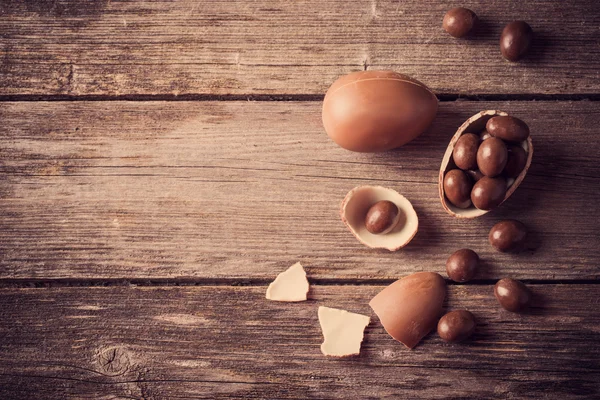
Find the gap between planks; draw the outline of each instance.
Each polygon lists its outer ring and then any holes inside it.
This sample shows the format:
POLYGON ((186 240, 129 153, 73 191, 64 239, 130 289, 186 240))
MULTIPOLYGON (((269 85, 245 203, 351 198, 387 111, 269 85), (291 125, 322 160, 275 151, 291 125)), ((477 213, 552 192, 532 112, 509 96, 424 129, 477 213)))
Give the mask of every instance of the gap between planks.
MULTIPOLYGON (((142 95, 127 94, 123 95, 43 95, 0 95, 0 102, 75 101, 199 101, 298 101, 306 102, 311 101, 322 101, 325 95, 303 94, 271 94, 267 95, 255 94, 229 95, 199 94, 190 94, 174 95, 170 94, 142 95)), ((438 93, 437 97, 440 102, 469 101, 600 101, 600 93, 588 94, 490 94, 483 93, 472 95, 449 93, 438 93)))
MULTIPOLYGON (((208 287, 212 286, 229 287, 253 287, 268 286, 275 278, 271 279, 207 278, 199 279, 191 278, 169 279, 165 278, 153 279, 122 279, 118 278, 108 279, 0 279, 0 289, 5 288, 49 288, 72 287, 111 287, 120 286, 153 287, 192 286, 208 287)), ((396 279, 309 279, 310 286, 382 286, 392 284, 396 279)), ((559 284, 582 285, 593 285, 600 284, 600 280, 586 279, 521 279, 523 283, 530 285, 555 285, 559 284)), ((458 283, 445 278, 447 285, 466 285, 487 286, 494 285, 499 279, 489 279, 473 280, 466 283, 458 283)))

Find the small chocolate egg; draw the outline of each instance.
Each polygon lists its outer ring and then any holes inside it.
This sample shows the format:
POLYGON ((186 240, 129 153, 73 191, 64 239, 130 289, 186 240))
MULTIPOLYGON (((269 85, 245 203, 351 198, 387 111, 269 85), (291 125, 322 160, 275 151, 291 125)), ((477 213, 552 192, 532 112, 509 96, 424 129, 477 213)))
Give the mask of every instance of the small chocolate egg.
POLYGON ((524 21, 515 21, 506 25, 501 34, 500 41, 500 49, 503 56, 506 59, 513 62, 520 60, 528 51, 531 46, 533 38, 533 32, 531 27, 524 21))
POLYGON ((524 309, 529 305, 531 298, 531 294, 529 290, 522 282, 509 278, 504 278, 497 282, 494 288, 494 294, 500 305, 505 309, 512 312, 518 312, 524 309))
POLYGON ((485 176, 475 183, 471 192, 471 201, 475 207, 481 210, 492 210, 501 204, 504 199, 507 187, 506 180, 501 177, 492 178, 485 176))
POLYGON ((517 145, 511 145, 507 147, 508 154, 507 162, 503 172, 506 177, 511 178, 516 178, 521 172, 525 168, 527 161, 527 153, 521 146, 517 145))
POLYGON ((477 169, 477 152, 480 145, 480 140, 479 136, 471 133, 467 133, 462 135, 458 140, 453 151, 453 159, 457 167, 463 170, 477 169))
POLYGON ((332 140, 345 149, 360 152, 377 152, 390 150, 402 146, 419 136, 431 124, 437 112, 438 104, 436 96, 422 83, 407 76, 390 71, 361 71, 344 76, 335 81, 326 93, 323 104, 322 117, 325 130, 332 140))
POLYGON ((467 36, 477 22, 477 17, 475 13, 469 9, 461 7, 457 7, 450 10, 446 13, 443 19, 443 29, 453 37, 460 38, 467 36))
POLYGON ((503 220, 494 225, 489 232, 489 241, 491 245, 499 251, 504 252, 513 252, 521 250, 524 248, 527 237, 527 227, 522 222, 515 220, 503 220))
POLYGON ((470 249, 465 249, 456 250, 447 260, 446 265, 446 270, 449 278, 456 282, 466 282, 472 279, 476 274, 479 263, 479 257, 477 253, 470 249))
POLYGON ((508 159, 506 144, 501 140, 494 137, 490 137, 482 142, 477 151, 477 164, 480 170, 485 176, 492 177, 498 176, 502 173, 507 162, 507 157, 508 159))
POLYGON ((456 310, 447 313, 439 320, 437 330, 439 335, 444 341, 452 343, 460 342, 471 336, 475 329, 476 325, 474 315, 470 312, 466 310, 456 310))
POLYGON ((454 169, 447 172, 444 179, 444 188, 445 194, 449 201, 458 208, 464 209, 471 206, 471 192, 473 185, 472 181, 465 173, 465 172, 459 169, 454 169))
POLYGON ((487 132, 492 136, 510 142, 521 142, 527 140, 530 134, 529 126, 523 121, 517 118, 510 116, 497 116, 490 119, 486 124, 487 132))
POLYGON ((388 200, 381 200, 370 207, 365 218, 365 227, 370 233, 377 234, 383 234, 387 233, 393 229, 399 221, 401 216, 398 207, 392 202, 388 200))
POLYGON ((468 170, 464 172, 475 182, 479 181, 484 175, 478 169, 476 170, 468 170))

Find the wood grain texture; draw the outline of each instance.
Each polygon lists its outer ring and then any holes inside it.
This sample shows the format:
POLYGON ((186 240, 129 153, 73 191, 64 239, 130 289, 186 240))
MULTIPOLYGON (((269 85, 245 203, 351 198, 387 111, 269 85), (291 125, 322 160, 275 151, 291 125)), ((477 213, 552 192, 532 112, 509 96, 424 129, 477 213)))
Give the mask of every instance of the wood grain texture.
POLYGON ((4 398, 69 399, 109 398, 162 399, 191 398, 409 398, 413 399, 496 398, 546 398, 551 399, 594 398, 600 395, 600 317, 597 311, 600 285, 531 285, 537 299, 528 314, 520 315, 501 310, 493 297, 493 286, 450 286, 447 308, 467 308, 477 316, 477 330, 471 340, 459 345, 447 345, 435 334, 431 334, 411 352, 388 336, 366 303, 383 287, 316 286, 312 288, 309 301, 295 304, 271 302, 264 299, 265 287, 213 287, 4 289, 0 294, 2 324, 0 328, 0 396, 4 398), (320 304, 372 315, 372 321, 366 332, 361 355, 350 359, 328 359, 319 352, 322 337, 317 318, 317 309, 320 304))
POLYGON ((32 103, 7 103, 0 111, 0 161, 0 278, 239 278, 270 279, 296 261, 302 261, 313 279, 390 279, 421 270, 443 271, 447 256, 459 248, 471 247, 485 260, 477 279, 496 279, 506 275, 522 279, 598 279, 599 189, 600 143, 597 139, 600 109, 596 102, 441 102, 439 115, 430 130, 402 149, 382 154, 361 154, 344 151, 328 139, 321 126, 319 102, 40 102, 32 103), (437 192, 437 173, 448 141, 462 121, 481 109, 502 109, 525 120, 531 127, 535 152, 532 166, 522 186, 505 205, 481 218, 467 221, 453 218, 443 211, 437 192), (363 183, 394 187, 412 202, 421 220, 418 235, 404 250, 395 253, 365 248, 349 232, 338 217, 339 203, 350 189, 363 183), (493 251, 486 238, 493 223, 508 217, 522 220, 533 232, 526 252, 516 256, 493 251))
POLYGON ((479 31, 469 40, 456 40, 444 32, 441 26, 444 13, 457 3, 448 1, 397 1, 363 0, 349 2, 341 0, 280 1, 266 0, 247 2, 217 1, 152 1, 22 0, 0 2, 0 95, 135 95, 236 94, 322 94, 339 75, 363 69, 393 69, 420 79, 438 93, 469 94, 600 94, 600 3, 592 0, 554 1, 549 0, 521 1, 463 1, 460 5, 472 8, 482 20, 479 31), (528 20, 537 36, 529 59, 520 63, 509 63, 500 58, 499 35, 505 24, 516 19, 528 20))

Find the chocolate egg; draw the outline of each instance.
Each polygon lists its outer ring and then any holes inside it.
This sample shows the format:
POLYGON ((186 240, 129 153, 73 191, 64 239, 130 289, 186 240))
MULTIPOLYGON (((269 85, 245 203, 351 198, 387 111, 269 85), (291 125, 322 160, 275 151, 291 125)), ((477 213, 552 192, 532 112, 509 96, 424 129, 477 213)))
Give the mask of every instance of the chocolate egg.
POLYGON ((476 325, 474 314, 466 310, 455 310, 457 311, 452 311, 444 315, 440 320, 438 324, 438 333, 444 341, 451 343, 461 342, 471 336, 475 329, 476 325))
POLYGON ((415 347, 423 337, 435 328, 442 311, 443 302, 446 295, 446 285, 444 280, 439 274, 431 272, 420 272, 400 279, 384 289, 371 300, 369 304, 379 318, 386 331, 395 339, 403 343, 406 347, 411 348, 415 347))
POLYGON ((478 135, 470 133, 466 133, 458 139, 453 151, 453 159, 458 168, 465 170, 474 170, 478 168, 477 159, 477 154, 480 143, 480 139, 478 135))
MULTIPOLYGON (((458 167, 452 157, 454 149, 459 139, 468 132, 477 132, 487 140, 492 136, 486 131, 486 125, 489 120, 497 116, 507 116, 508 114, 504 112, 495 110, 486 110, 476 114, 463 123, 452 138, 443 157, 439 173, 439 193, 441 202, 444 209, 451 215, 460 218, 474 218, 483 215, 489 211, 489 207, 493 208, 499 205, 508 199, 520 185, 525 177, 531 164, 533 153, 532 140, 530 136, 518 144, 526 153, 526 160, 525 164, 518 175, 513 179, 505 180, 508 189, 504 188, 504 194, 500 200, 493 196, 498 194, 500 190, 491 192, 483 190, 484 186, 491 189, 489 178, 485 180, 488 182, 480 183, 482 179, 482 171, 470 170, 465 171, 475 182, 471 196, 473 202, 473 206, 463 209, 456 206, 449 201, 445 192, 444 183, 444 178, 447 172, 458 167), (487 204, 483 204, 486 199, 492 201, 487 204), (473 197, 473 192, 478 189, 477 193, 473 197), (477 205, 483 207, 480 210, 477 205)), ((502 177, 498 177, 493 179, 502 179, 502 177)), ((500 188, 497 184, 496 189, 500 188)))
POLYGON ((481 173, 483 173, 485 176, 494 177, 501 174, 507 162, 508 155, 507 152, 507 148, 504 142, 500 139, 494 137, 490 137, 482 142, 477 151, 477 164, 481 173))
POLYGON ((461 38, 467 36, 477 22, 477 17, 475 13, 469 9, 461 7, 450 9, 443 18, 443 27, 452 37, 461 38))
POLYGON ((530 130, 527 124, 523 121, 517 118, 509 116, 497 116, 490 119, 486 124, 487 131, 490 135, 506 141, 519 143, 527 140, 530 134, 530 130))
POLYGON ((521 172, 525 168, 527 161, 527 153, 521 146, 517 145, 512 145, 507 147, 507 154, 508 156, 506 165, 503 172, 509 178, 516 178, 521 172))
POLYGON ((499 251, 504 252, 514 252, 522 250, 524 247, 526 242, 528 231, 526 226, 520 221, 510 219, 508 220, 504 220, 497 223, 492 227, 489 233, 489 241, 491 245, 499 251))
POLYGON ((499 206, 505 197, 507 186, 506 178, 500 177, 492 178, 485 176, 474 184, 471 194, 471 201, 476 208, 480 210, 491 210, 499 206))
POLYGON ((449 278, 456 282, 466 282, 472 279, 475 275, 477 271, 479 263, 479 257, 477 253, 470 249, 463 248, 456 251, 447 259, 446 266, 446 270, 449 278))
POLYGON ((373 234, 384 234, 389 232, 394 228, 401 218, 401 214, 397 206, 393 202, 386 200, 382 200, 370 207, 365 218, 365 226, 368 231, 373 234))
POLYGON ((470 196, 473 185, 472 181, 465 172, 459 169, 454 169, 447 172, 444 181, 444 191, 449 201, 455 206, 462 209, 470 207, 472 203, 470 196))
POLYGON ((323 104, 322 117, 325 130, 332 140, 345 149, 360 152, 377 152, 390 150, 402 146, 419 136, 432 122, 437 112, 438 102, 433 92, 420 82, 407 76, 391 71, 361 71, 344 76, 335 81, 326 93, 323 104))
POLYGON ((527 53, 531 46, 533 39, 533 30, 525 21, 515 21, 506 25, 501 33, 500 42, 500 47, 503 57, 509 61, 515 62, 519 60, 527 53))
POLYGON ((480 179, 484 177, 484 175, 478 170, 468 170, 464 172, 475 182, 479 181, 480 179))
POLYGON ((529 305, 531 298, 531 293, 527 287, 520 281, 510 278, 503 278, 497 282, 494 288, 494 294, 500 305, 505 309, 512 312, 518 312, 523 310, 529 305))

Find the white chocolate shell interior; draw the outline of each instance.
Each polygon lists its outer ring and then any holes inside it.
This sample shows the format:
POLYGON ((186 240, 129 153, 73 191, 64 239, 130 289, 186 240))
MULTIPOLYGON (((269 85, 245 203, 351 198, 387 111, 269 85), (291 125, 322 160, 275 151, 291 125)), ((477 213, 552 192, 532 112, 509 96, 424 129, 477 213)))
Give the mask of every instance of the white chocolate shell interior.
POLYGON ((285 271, 279 274, 273 282, 268 287, 266 293, 266 298, 269 300, 287 302, 297 302, 307 300, 307 294, 309 290, 309 283, 306 277, 306 274, 301 264, 298 262, 290 267, 285 271))
MULTIPOLYGON (((480 210, 473 206, 466 209, 461 209, 456 207, 447 200, 445 196, 443 184, 445 173, 450 170, 457 168, 452 158, 452 154, 459 137, 466 133, 474 133, 478 134, 485 129, 486 124, 488 120, 495 116, 507 116, 508 114, 504 112, 496 110, 486 110, 478 113, 471 117, 461 125, 451 140, 443 157, 439 174, 439 193, 441 202, 444 209, 451 215, 458 218, 475 218, 484 215, 491 210, 480 210)), ((533 153, 533 149, 531 135, 520 144, 527 153, 527 159, 526 164, 523 170, 516 179, 508 179, 509 184, 507 191, 501 204, 511 196, 523 180, 531 164, 533 153)))
POLYGON ((324 338, 321 348, 322 353, 327 356, 342 357, 350 356, 359 354, 364 335, 364 330, 368 325, 371 317, 363 315, 349 312, 344 310, 320 306, 318 309, 318 318, 320 323, 324 338))
POLYGON ((362 243, 371 248, 379 248, 386 249, 390 251, 396 251, 408 244, 416 234, 418 230, 418 217, 412 205, 408 200, 393 189, 386 188, 379 186, 360 186, 351 190, 346 196, 342 203, 341 210, 341 218, 355 237, 362 243), (370 207, 374 204, 383 200, 387 200, 393 202, 398 208, 400 215, 400 219, 396 226, 390 232, 383 234, 372 234, 366 229, 365 222, 366 215, 370 207))

